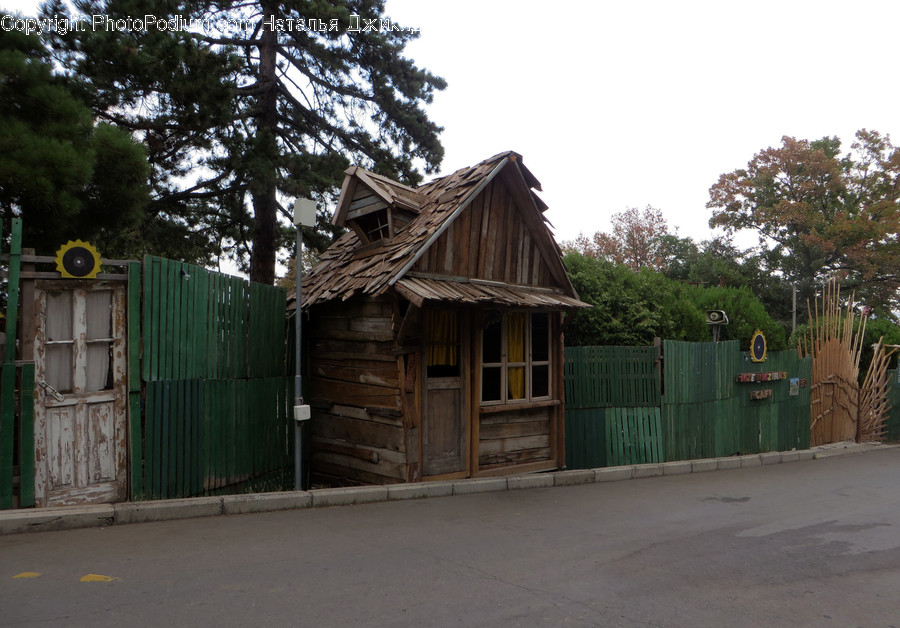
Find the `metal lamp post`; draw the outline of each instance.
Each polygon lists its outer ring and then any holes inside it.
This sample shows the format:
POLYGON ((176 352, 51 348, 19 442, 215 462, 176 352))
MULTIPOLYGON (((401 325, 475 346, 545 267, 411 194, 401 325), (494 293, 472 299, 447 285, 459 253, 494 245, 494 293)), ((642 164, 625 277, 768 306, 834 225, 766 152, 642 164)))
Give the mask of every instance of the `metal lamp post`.
POLYGON ((302 226, 313 227, 316 223, 316 202, 310 199, 298 198, 293 205, 294 222, 296 229, 296 298, 295 321, 295 398, 294 409, 295 431, 295 490, 305 490, 303 479, 303 423, 309 419, 311 414, 309 405, 303 405, 301 371, 301 316, 302 295, 301 290, 302 280, 302 226))

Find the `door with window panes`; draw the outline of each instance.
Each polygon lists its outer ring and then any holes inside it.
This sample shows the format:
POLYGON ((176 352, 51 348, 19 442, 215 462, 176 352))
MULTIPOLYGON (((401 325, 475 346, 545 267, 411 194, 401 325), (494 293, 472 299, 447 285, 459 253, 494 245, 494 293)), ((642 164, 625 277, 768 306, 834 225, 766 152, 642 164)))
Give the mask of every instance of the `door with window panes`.
POLYGON ((35 286, 35 366, 36 372, 35 439, 36 449, 35 494, 39 504, 46 505, 117 502, 127 498, 126 405, 125 297, 123 284, 108 282, 47 282, 35 286))

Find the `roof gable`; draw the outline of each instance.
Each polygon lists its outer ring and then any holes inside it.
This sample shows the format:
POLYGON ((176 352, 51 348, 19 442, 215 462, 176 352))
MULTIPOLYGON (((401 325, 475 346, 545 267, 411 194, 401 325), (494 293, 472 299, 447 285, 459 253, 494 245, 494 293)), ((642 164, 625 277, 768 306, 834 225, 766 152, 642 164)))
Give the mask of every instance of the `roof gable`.
MULTIPOLYGON (((414 190, 393 183, 383 177, 358 168, 348 169, 334 222, 342 225, 352 213, 353 203, 360 200, 359 190, 362 185, 380 202, 407 203, 407 207, 419 204, 411 221, 392 237, 367 246, 352 232, 344 235, 324 253, 319 264, 304 277, 304 307, 326 300, 349 298, 356 294, 380 295, 407 275, 425 255, 433 255, 432 248, 450 237, 444 234, 464 229, 465 215, 471 221, 470 205, 480 197, 485 212, 483 192, 490 186, 505 191, 519 230, 527 233, 528 249, 520 255, 540 257, 543 275, 538 282, 524 281, 525 285, 548 284, 562 294, 578 299, 563 266, 560 251, 547 226, 541 212, 547 207, 533 193, 532 188, 540 189, 539 181, 521 164, 521 156, 512 152, 506 152, 428 183, 414 190)), ((515 275, 513 284, 527 276, 533 279, 535 267, 529 265, 529 270, 515 275)))
POLYGON ((516 181, 510 183, 506 174, 500 173, 452 220, 442 234, 428 246, 407 274, 441 275, 459 278, 477 279, 515 285, 556 287, 559 277, 554 272, 554 261, 559 258, 559 252, 543 224, 543 220, 538 217, 536 230, 529 216, 534 217, 536 209, 528 194, 515 194, 516 181))

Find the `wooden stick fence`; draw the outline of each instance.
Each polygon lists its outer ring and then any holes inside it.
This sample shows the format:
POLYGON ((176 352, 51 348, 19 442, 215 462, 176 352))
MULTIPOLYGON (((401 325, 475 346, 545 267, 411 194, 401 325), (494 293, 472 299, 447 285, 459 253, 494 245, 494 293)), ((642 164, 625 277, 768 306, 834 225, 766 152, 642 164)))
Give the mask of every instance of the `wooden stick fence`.
POLYGON ((811 392, 811 446, 848 440, 860 442, 879 440, 885 436, 885 426, 891 407, 889 400, 890 387, 886 369, 895 350, 887 351, 881 338, 877 343, 874 356, 867 372, 861 390, 859 386, 859 369, 868 317, 864 314, 858 318, 853 310, 854 294, 843 309, 840 304, 840 286, 833 279, 825 288, 821 301, 816 297, 814 308, 810 308, 810 329, 799 350, 813 357, 811 392))
POLYGON ((833 279, 825 288, 822 298, 815 298, 815 307, 810 307, 809 335, 804 340, 804 350, 812 357, 810 442, 812 446, 856 439, 858 428, 859 389, 858 384, 860 358, 867 317, 862 317, 858 325, 852 306, 855 295, 851 296, 846 308, 842 309, 840 303, 840 286, 833 279))
POLYGON ((888 367, 892 356, 896 351, 895 347, 887 351, 881 337, 875 348, 875 353, 863 385, 860 401, 857 442, 870 442, 884 440, 886 433, 886 423, 889 417, 891 408, 889 397, 890 380, 888 374, 888 367))

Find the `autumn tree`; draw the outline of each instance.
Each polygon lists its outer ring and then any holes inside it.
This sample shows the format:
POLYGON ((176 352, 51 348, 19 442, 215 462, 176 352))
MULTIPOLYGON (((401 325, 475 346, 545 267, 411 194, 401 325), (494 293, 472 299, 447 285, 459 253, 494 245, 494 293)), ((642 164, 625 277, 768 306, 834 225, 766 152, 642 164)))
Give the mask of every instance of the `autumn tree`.
MULTIPOLYGON (((55 36, 54 43, 61 64, 72 69, 73 80, 81 80, 98 115, 132 131, 146 144, 153 169, 153 221, 146 226, 204 239, 203 257, 230 255, 248 263, 251 280, 273 283, 277 252, 285 250, 293 240, 293 228, 287 220, 292 200, 305 195, 324 202, 332 198, 350 160, 413 185, 421 180, 420 171, 435 172, 443 156, 438 127, 428 117, 423 107, 445 83, 404 56, 405 46, 419 34, 386 18, 384 0, 260 0, 251 2, 224 0, 75 0, 77 17, 101 16, 112 22, 150 15, 156 20, 127 28, 91 28, 55 36), (172 22, 177 28, 159 28, 172 22)), ((317 230, 304 231, 304 242, 322 248, 328 244, 333 233, 324 212, 317 230)), ((56 0, 44 13, 64 13, 63 2, 56 0)))
POLYGON ((841 142, 835 137, 812 141, 784 137, 780 146, 767 148, 754 156, 746 167, 723 175, 711 189, 707 207, 713 210, 710 226, 724 227, 729 234, 744 229, 754 229, 759 235, 758 258, 763 269, 797 285, 803 302, 814 294, 816 286, 833 276, 840 278, 844 286, 856 290, 857 295, 885 312, 897 307, 900 282, 900 153, 890 142, 890 138, 874 131, 860 130, 847 155, 841 156, 841 142))
POLYGON ((596 232, 590 239, 581 234, 573 241, 563 243, 563 248, 568 251, 574 251, 593 258, 609 260, 617 264, 623 264, 636 271, 641 268, 663 269, 666 265, 665 254, 666 244, 664 238, 669 235, 668 225, 660 210, 648 205, 643 211, 633 207, 611 216, 612 233, 596 232))

